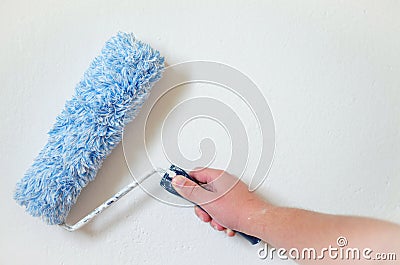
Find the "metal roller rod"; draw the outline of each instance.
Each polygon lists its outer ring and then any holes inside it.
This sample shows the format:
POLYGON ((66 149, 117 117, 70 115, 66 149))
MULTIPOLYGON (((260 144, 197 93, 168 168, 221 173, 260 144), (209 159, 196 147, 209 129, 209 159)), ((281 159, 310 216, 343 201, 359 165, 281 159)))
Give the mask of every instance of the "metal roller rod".
POLYGON ((135 181, 129 184, 123 188, 118 192, 107 200, 92 211, 80 220, 74 224, 72 225, 65 223, 59 224, 59 227, 60 226, 67 230, 71 232, 79 229, 89 222, 95 217, 99 214, 101 213, 112 205, 124 196, 135 188, 141 183, 147 179, 151 176, 156 173, 164 173, 164 170, 160 169, 156 169, 158 170, 154 170, 146 175, 141 179, 139 181, 135 181))

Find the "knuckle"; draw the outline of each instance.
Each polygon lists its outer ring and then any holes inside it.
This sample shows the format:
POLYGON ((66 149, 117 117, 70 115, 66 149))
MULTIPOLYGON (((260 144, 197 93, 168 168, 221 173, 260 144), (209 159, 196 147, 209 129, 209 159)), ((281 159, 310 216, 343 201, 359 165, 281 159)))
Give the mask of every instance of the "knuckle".
POLYGON ((192 198, 196 195, 197 187, 194 185, 189 185, 185 187, 185 193, 187 197, 192 198))

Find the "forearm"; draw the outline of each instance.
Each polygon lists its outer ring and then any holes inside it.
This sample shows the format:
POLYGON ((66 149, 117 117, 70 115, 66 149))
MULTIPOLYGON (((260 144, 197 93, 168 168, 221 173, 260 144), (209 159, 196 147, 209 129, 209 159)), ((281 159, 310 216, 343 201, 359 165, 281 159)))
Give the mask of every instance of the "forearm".
MULTIPOLYGON (((304 249, 314 249, 319 258, 301 258, 295 260, 302 264, 379 264, 377 260, 368 260, 363 257, 355 260, 351 259, 333 258, 325 252, 325 248, 331 247, 342 250, 358 248, 359 250, 370 249, 375 253, 394 253, 397 260, 384 262, 384 264, 399 264, 400 256, 400 227, 394 224, 369 218, 329 215, 299 209, 278 207, 272 205, 248 190, 247 186, 235 177, 221 170, 207 169, 191 172, 191 177, 210 186, 210 190, 200 187, 195 183, 182 176, 176 176, 173 180, 174 187, 182 196, 195 203, 202 206, 205 211, 198 209, 197 214, 203 221, 208 222, 216 229, 222 231, 228 228, 261 238, 275 248, 290 251, 291 249, 298 250, 301 254, 304 249), (339 237, 345 237, 349 244, 342 246, 336 243, 339 237)), ((290 254, 286 256, 291 258, 290 254)))
MULTIPOLYGON (((277 249, 282 248, 288 250, 295 248, 301 251, 303 248, 312 248, 316 250, 317 254, 321 254, 322 249, 331 246, 339 249, 337 242, 338 237, 345 237, 348 243, 347 247, 352 248, 357 248, 361 250, 367 248, 372 249, 374 253, 396 253, 397 257, 397 263, 400 258, 400 229, 398 225, 373 219, 357 217, 329 215, 298 209, 277 207, 267 204, 252 213, 243 224, 243 229, 245 233, 251 234, 261 238, 277 249)), ((324 261, 311 259, 297 260, 297 262, 304 264, 340 264, 346 263, 346 261, 339 259, 333 259, 326 253, 324 261)), ((351 264, 362 264, 368 261, 362 258, 358 261, 350 260, 351 264)), ((383 264, 393 264, 387 261, 383 264)))

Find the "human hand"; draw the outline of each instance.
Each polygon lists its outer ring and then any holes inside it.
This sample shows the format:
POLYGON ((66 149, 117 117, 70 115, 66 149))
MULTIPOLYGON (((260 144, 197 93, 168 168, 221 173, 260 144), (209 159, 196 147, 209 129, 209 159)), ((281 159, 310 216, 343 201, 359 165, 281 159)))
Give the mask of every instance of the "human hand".
POLYGON ((254 226, 253 217, 266 212, 271 205, 264 201, 255 194, 249 191, 246 185, 236 177, 222 170, 206 168, 199 170, 194 170, 188 174, 201 183, 201 187, 191 180, 179 175, 174 177, 172 183, 175 189, 180 195, 202 207, 195 206, 195 212, 198 217, 205 222, 209 222, 212 227, 219 231, 225 231, 228 236, 234 236, 234 230, 249 234, 253 234, 252 227, 254 226))
MULTIPOLYGON (((190 172, 189 175, 193 178, 204 184, 198 185, 189 179, 178 175, 173 178, 172 183, 175 189, 180 195, 202 207, 204 211, 196 206, 195 211, 199 218, 206 222, 210 222, 211 226, 220 231, 226 231, 229 236, 235 235, 231 229, 262 239, 276 249, 296 249, 300 250, 309 249, 321 250, 325 254, 324 249, 340 236, 346 236, 350 241, 353 249, 373 249, 375 253, 392 253, 396 254, 395 250, 400 248, 400 225, 369 218, 361 217, 326 214, 294 208, 281 207, 272 205, 260 198, 255 194, 248 191, 246 184, 224 171, 213 169, 204 169, 190 172)), ((321 259, 295 259, 301 264, 343 264, 344 260, 340 259, 332 259, 332 256, 323 255, 321 259)), ((348 259, 349 264, 371 264, 369 259, 348 259)), ((377 264, 398 264, 395 260, 373 260, 377 264)))

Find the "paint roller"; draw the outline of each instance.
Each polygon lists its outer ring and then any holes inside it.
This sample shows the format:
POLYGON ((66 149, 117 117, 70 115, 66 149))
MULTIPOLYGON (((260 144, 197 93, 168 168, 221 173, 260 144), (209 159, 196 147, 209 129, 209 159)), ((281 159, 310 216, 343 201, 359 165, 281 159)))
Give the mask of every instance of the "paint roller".
MULTIPOLYGON (((71 99, 66 101, 64 109, 57 117, 55 123, 48 134, 48 141, 25 174, 23 178, 17 183, 14 198, 20 205, 25 207, 27 212, 35 217, 39 217, 49 225, 59 225, 69 231, 74 231, 80 228, 136 187, 142 182, 157 172, 164 173, 160 185, 172 194, 179 195, 171 185, 172 177, 177 173, 193 180, 185 171, 173 164, 168 170, 156 169, 137 181, 132 182, 76 223, 71 225, 65 223, 68 213, 82 190, 88 183, 94 179, 103 162, 121 140, 124 126, 135 118, 149 94, 154 83, 161 78, 164 67, 164 59, 159 52, 139 40, 133 34, 120 32, 108 40, 101 51, 100 55, 93 60, 80 82, 76 85, 75 92, 71 99)), ((253 244, 259 243, 260 239, 238 232, 253 244)))

